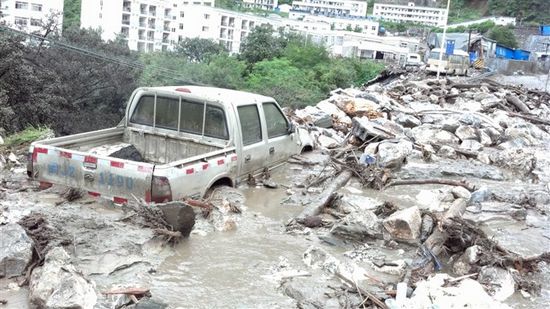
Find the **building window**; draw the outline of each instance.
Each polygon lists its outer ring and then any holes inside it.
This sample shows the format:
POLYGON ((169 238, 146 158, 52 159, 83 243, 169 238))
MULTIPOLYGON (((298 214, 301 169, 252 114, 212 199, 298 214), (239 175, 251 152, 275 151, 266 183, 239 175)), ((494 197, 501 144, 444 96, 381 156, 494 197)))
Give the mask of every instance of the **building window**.
POLYGON ((179 25, 179 29, 182 30, 184 29, 184 26, 181 22, 179 25))
POLYGON ((42 24, 40 19, 37 19, 31 18, 30 23, 31 26, 41 26, 41 24, 42 24))
POLYGON ((15 4, 15 8, 18 9, 26 9, 24 10, 28 9, 28 3, 26 2, 21 2, 17 1, 15 4))
POLYGON ((43 7, 42 4, 34 4, 34 2, 31 6, 32 11, 36 11, 41 12, 43 7))
POLYGON ((210 18, 210 14, 204 14, 204 19, 209 19, 210 18))
POLYGON ((203 26, 202 29, 203 32, 205 32, 209 30, 209 27, 205 26, 203 26))
POLYGON ((15 17, 15 25, 22 26, 27 26, 28 23, 28 19, 27 18, 19 17, 15 17))
POLYGON ((183 11, 180 11, 180 17, 183 18, 184 18, 184 14, 185 15, 183 11))

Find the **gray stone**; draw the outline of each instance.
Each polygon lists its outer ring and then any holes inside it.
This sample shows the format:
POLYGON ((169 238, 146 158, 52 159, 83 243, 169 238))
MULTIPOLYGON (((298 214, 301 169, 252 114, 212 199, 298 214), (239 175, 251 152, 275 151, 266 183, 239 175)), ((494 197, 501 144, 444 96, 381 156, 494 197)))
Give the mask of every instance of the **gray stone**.
POLYGON ((484 146, 488 146, 492 145, 493 142, 490 136, 484 130, 480 130, 479 133, 479 142, 484 146))
POLYGON ((394 118, 395 122, 399 124, 404 127, 411 128, 418 126, 420 126, 422 123, 419 119, 411 115, 400 113, 394 118))
POLYGON ((529 149, 517 148, 512 149, 507 149, 497 152, 493 152, 490 156, 491 161, 496 165, 502 167, 510 169, 521 173, 524 175, 529 175, 536 165, 536 159, 534 155, 533 150, 529 149))
POLYGON ((0 136, 0 145, 3 145, 4 143, 4 138, 3 140, 2 136, 0 136))
POLYGON ((477 157, 477 160, 485 164, 490 164, 492 163, 490 159, 490 154, 485 152, 480 152, 477 157))
POLYGON ((26 233, 24 229, 19 224, 9 224, 0 226, 0 278, 5 277, 9 278, 24 275, 26 267, 32 258, 32 253, 33 241, 26 233))
POLYGON ((489 200, 491 196, 491 191, 485 186, 480 188, 472 193, 471 192, 471 197, 469 202, 470 204, 479 203, 489 200))
POLYGON ((426 214, 422 216, 420 239, 422 242, 426 240, 431 234, 433 230, 434 224, 434 220, 432 216, 427 214, 426 214))
POLYGON ((460 146, 460 149, 463 149, 469 151, 476 152, 480 151, 483 147, 483 145, 477 141, 473 140, 463 140, 463 141, 460 146))
POLYGON ((465 113, 460 115, 459 120, 460 123, 465 125, 472 126, 477 128, 481 126, 482 121, 481 120, 477 115, 470 113, 465 113))
POLYGON ((295 111, 295 115, 299 118, 308 123, 312 123, 316 126, 324 128, 330 128, 332 125, 332 120, 331 115, 326 113, 320 109, 316 107, 312 106, 308 106, 303 109, 295 111))
POLYGON ((468 200, 470 200, 471 196, 471 193, 465 188, 460 186, 456 186, 451 189, 451 193, 452 193, 455 199, 462 198, 468 200))
POLYGON ((387 168, 395 168, 400 167, 408 155, 412 152, 413 148, 413 144, 410 142, 405 140, 401 140, 397 142, 386 141, 379 144, 378 148, 377 157, 377 161, 379 166, 387 168))
POLYGON ((503 301, 512 295, 515 291, 515 282, 512 275, 511 275, 510 271, 501 268, 488 266, 481 267, 479 274, 478 281, 489 289, 489 294, 493 296, 493 298, 499 301, 503 301))
POLYGON ((163 309, 168 308, 168 305, 160 301, 161 300, 156 300, 152 298, 148 298, 144 299, 140 299, 138 303, 135 305, 135 309, 163 309))
POLYGON ((429 97, 430 102, 435 104, 438 103, 439 97, 436 95, 435 94, 431 94, 429 97))
POLYGON ((401 95, 401 100, 406 103, 409 103, 415 100, 414 99, 411 95, 403 95, 402 97, 401 95))
POLYGON ((457 158, 457 154, 454 148, 444 145, 442 146, 441 146, 437 153, 438 156, 444 158, 454 159, 457 158))
POLYGON ((335 223, 331 230, 332 234, 343 238, 361 240, 372 238, 381 239, 382 237, 382 229, 380 221, 374 213, 374 212, 367 210, 362 211, 355 211, 350 213, 345 217, 335 223))
POLYGON ((420 235, 420 231, 422 220, 419 208, 417 206, 413 206, 406 209, 397 211, 384 220, 383 224, 385 228, 396 240, 405 241, 413 241, 417 239, 420 235))
POLYGON ((473 265, 479 260, 478 255, 482 248, 476 245, 467 248, 461 256, 454 262, 453 267, 453 272, 457 275, 461 276, 471 273, 473 269, 473 265))
POLYGON ((70 258, 66 251, 60 247, 55 247, 46 254, 44 265, 34 270, 31 276, 29 287, 30 291, 30 300, 31 304, 39 308, 54 309, 64 308, 79 309, 92 309, 98 300, 91 282, 83 276, 81 272, 74 267, 70 262, 70 258))
POLYGON ((463 141, 466 140, 478 140, 477 129, 471 126, 460 125, 455 132, 455 134, 459 139, 463 141))
POLYGON ((460 123, 458 119, 454 117, 448 117, 443 120, 441 124, 443 130, 453 133, 457 130, 456 129, 460 126, 460 123))
POLYGON ((417 142, 425 144, 433 144, 431 143, 440 144, 457 144, 459 141, 458 137, 451 133, 437 128, 429 125, 424 125, 413 128, 411 131, 412 136, 417 142))
POLYGON ((317 139, 317 142, 320 148, 330 149, 335 148, 339 146, 339 143, 334 139, 330 137, 324 135, 320 135, 317 139))

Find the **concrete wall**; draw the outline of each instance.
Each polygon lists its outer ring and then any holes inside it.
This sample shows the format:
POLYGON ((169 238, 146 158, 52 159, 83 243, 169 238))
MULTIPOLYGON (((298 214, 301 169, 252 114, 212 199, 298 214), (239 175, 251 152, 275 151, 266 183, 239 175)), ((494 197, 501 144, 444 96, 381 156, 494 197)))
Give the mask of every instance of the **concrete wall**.
POLYGON ((487 60, 487 65, 491 70, 504 75, 510 75, 517 71, 521 71, 528 74, 543 74, 547 73, 550 69, 550 61, 541 62, 512 60, 496 58, 492 58, 487 60))

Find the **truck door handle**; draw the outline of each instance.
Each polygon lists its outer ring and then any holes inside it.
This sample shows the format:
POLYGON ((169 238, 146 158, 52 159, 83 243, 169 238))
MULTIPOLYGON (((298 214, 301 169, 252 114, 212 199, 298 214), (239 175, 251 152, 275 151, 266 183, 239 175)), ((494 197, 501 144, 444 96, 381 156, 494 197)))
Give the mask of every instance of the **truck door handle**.
POLYGON ((245 162, 247 162, 251 160, 251 155, 249 154, 245 156, 245 162))
POLYGON ((274 147, 270 147, 269 150, 269 154, 273 154, 275 151, 274 147))

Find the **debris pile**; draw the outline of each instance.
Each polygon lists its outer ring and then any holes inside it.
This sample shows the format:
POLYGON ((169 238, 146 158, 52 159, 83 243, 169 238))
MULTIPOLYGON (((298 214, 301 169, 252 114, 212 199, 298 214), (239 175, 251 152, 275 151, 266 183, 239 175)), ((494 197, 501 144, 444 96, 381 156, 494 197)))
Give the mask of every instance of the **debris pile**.
MULTIPOLYGON (((293 120, 308 127, 317 148, 329 156, 315 176, 299 184, 304 195, 318 193, 308 201, 303 212, 287 224, 288 231, 294 233, 312 228, 319 235, 331 235, 330 243, 339 243, 334 238, 360 245, 376 244, 382 248, 397 250, 413 247, 414 256, 389 262, 390 268, 369 259, 367 275, 343 281, 361 296, 361 284, 375 274, 387 272, 399 275, 385 284, 363 286, 374 295, 365 298, 371 306, 385 308, 425 308, 427 303, 448 306, 499 306, 517 290, 527 297, 540 294, 541 286, 532 275, 550 262, 550 230, 547 223, 550 209, 550 158, 546 155, 550 149, 550 94, 501 84, 491 80, 414 80, 410 78, 399 78, 383 86, 377 84, 361 89, 339 89, 332 92, 331 97, 313 106, 289 114, 293 120), (359 203, 360 209, 350 204, 347 191, 360 193, 369 188, 395 192, 415 192, 411 199, 396 198, 392 200, 395 207, 383 208, 384 203, 359 203), (522 234, 503 233, 499 226, 512 226, 526 232, 522 234), (544 244, 521 248, 520 242, 536 239, 544 244), (414 294, 400 292, 400 286, 414 290, 414 294), (465 292, 479 296, 474 299, 464 299, 465 292), (445 268, 449 275, 432 276, 445 268), (357 179, 364 188, 357 190, 353 179, 357 179)), ((291 163, 313 168, 304 158, 295 158, 291 163)), ((308 250, 304 255, 307 265, 312 253, 308 250)))

